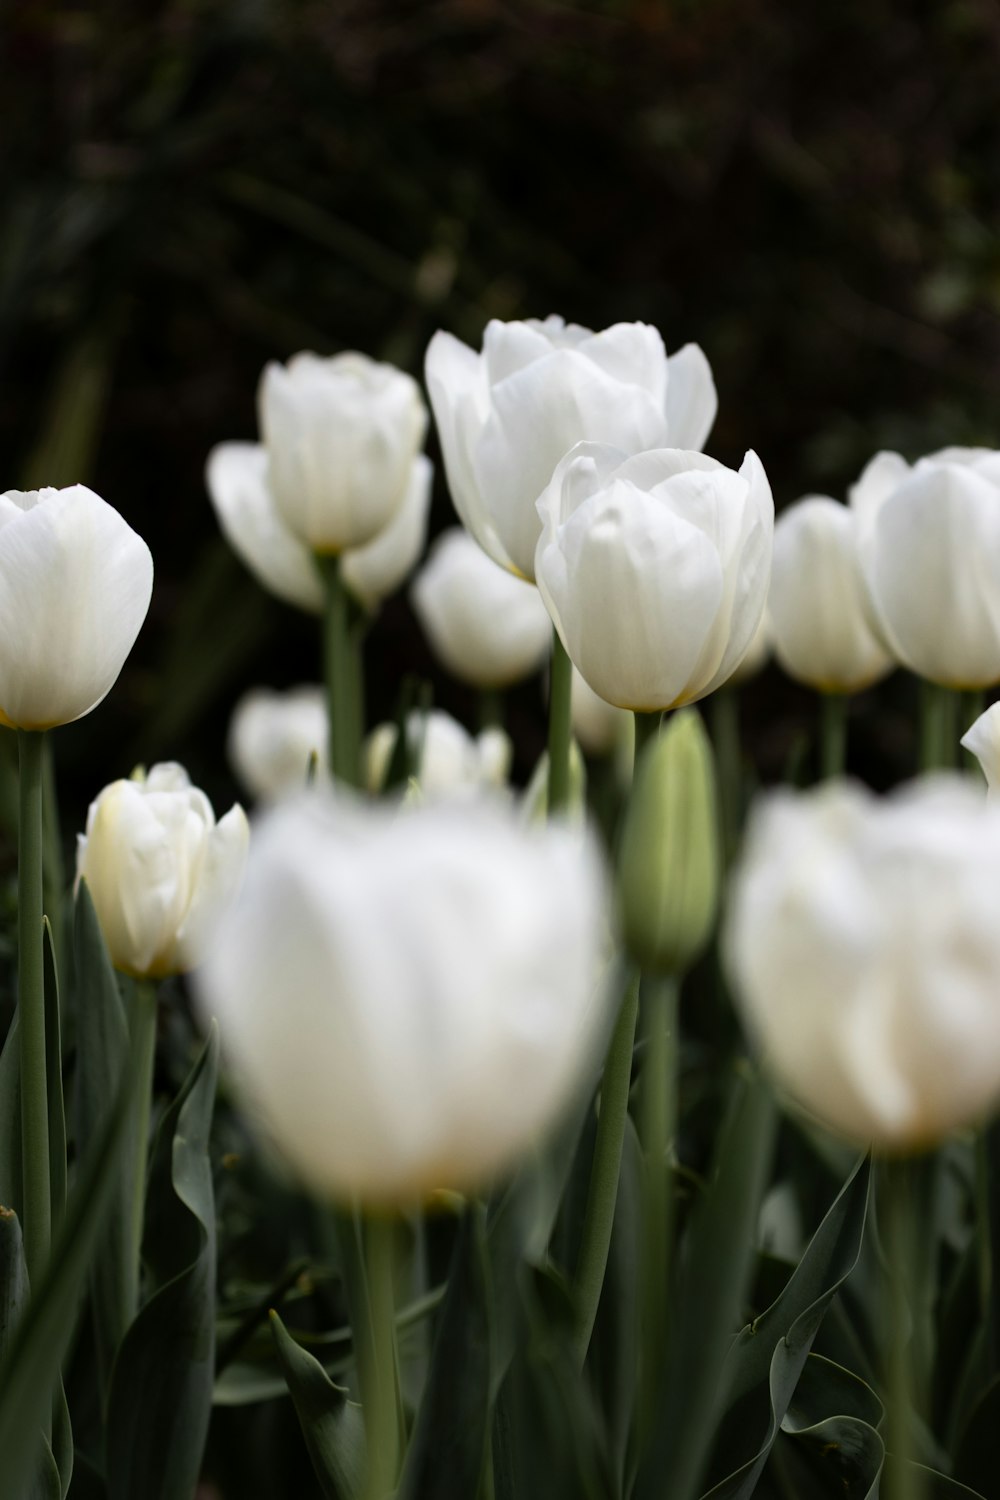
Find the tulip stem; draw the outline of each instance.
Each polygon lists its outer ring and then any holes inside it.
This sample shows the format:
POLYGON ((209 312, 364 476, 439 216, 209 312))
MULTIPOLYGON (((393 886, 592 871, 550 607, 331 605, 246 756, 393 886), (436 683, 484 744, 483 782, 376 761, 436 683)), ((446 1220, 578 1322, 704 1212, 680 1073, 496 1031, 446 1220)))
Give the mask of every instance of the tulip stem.
POLYGON ((552 816, 562 812, 568 804, 570 772, 572 665, 557 632, 553 629, 553 645, 550 674, 548 754, 548 814, 552 816))
POLYGON ((920 767, 924 772, 952 768, 956 765, 958 743, 956 716, 958 696, 951 690, 925 680, 922 684, 921 709, 921 746, 920 767))
POLYGON ((650 1423, 668 1337, 669 1287, 674 1204, 671 1153, 676 1126, 679 1050, 678 1023, 679 981, 675 975, 646 975, 642 993, 646 1047, 642 1063, 640 1117, 644 1169, 646 1217, 642 1285, 645 1295, 643 1337, 646 1359, 643 1375, 643 1421, 650 1423))
POLYGON ((367 1221, 364 1234, 370 1323, 372 1365, 363 1395, 368 1457, 366 1500, 382 1500, 393 1492, 397 1480, 401 1450, 401 1406, 399 1397, 398 1360, 394 1307, 394 1237, 392 1220, 372 1215, 367 1221))
POLYGON ((31 1284, 37 1288, 50 1251, 51 1217, 48 1099, 47 1095, 43 949, 43 732, 19 730, 18 961, 18 991, 23 1186, 23 1231, 26 1263, 31 1284))
POLYGON ((134 1061, 142 1076, 134 1095, 130 1148, 132 1152, 130 1208, 130 1249, 124 1292, 124 1303, 128 1326, 138 1311, 140 1302, 141 1260, 144 1220, 149 1131, 152 1102, 157 1026, 157 987, 148 980, 139 980, 134 983, 128 1014, 134 1061))
POLYGON ((844 775, 846 765, 848 697, 839 693, 823 693, 821 698, 820 770, 823 781, 844 775))
POLYGON ((637 712, 633 714, 635 730, 633 757, 633 766, 637 767, 642 752, 646 745, 658 735, 664 717, 660 711, 653 712, 637 712))
POLYGON ((740 710, 738 689, 728 684, 711 695, 711 731, 716 760, 720 804, 723 847, 726 865, 731 863, 737 849, 742 811, 742 790, 743 768, 740 734, 740 710))
POLYGON ((498 688, 487 688, 481 690, 479 697, 479 727, 481 731, 493 728, 503 728, 505 720, 505 709, 504 696, 502 690, 498 688))
POLYGON ((926 1493, 922 1469, 914 1464, 912 1429, 919 1402, 918 1371, 923 1369, 919 1335, 923 1316, 919 1304, 920 1259, 917 1236, 921 1231, 916 1214, 915 1183, 916 1163, 902 1159, 885 1163, 882 1175, 880 1203, 886 1279, 885 1299, 888 1321, 886 1373, 887 1419, 887 1500, 924 1500, 926 1493))
POLYGON ((577 1356, 581 1367, 585 1361, 596 1317, 606 1270, 614 1218, 627 1113, 640 985, 640 974, 636 970, 630 979, 607 1054, 601 1088, 596 1140, 576 1274, 576 1315, 575 1338, 577 1356))
POLYGON ((357 663, 358 643, 351 630, 350 617, 350 596, 343 580, 339 558, 335 556, 318 556, 317 561, 325 587, 324 644, 325 673, 329 722, 329 765, 334 778, 356 788, 360 783, 360 739, 359 706, 355 701, 359 668, 357 663))

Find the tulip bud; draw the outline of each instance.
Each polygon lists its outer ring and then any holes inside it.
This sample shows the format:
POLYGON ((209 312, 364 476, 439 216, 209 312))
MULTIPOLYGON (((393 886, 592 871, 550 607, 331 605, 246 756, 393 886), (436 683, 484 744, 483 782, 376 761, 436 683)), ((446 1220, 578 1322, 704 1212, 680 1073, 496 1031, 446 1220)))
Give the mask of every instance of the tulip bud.
MULTIPOLYGON (((545 822, 548 813, 549 763, 548 752, 542 752, 521 798, 521 808, 524 821, 530 823, 545 822)), ((569 761, 569 788, 564 813, 570 822, 579 824, 584 822, 586 817, 587 769, 580 747, 575 739, 570 742, 569 761)))
POLYGON ((233 713, 228 733, 227 750, 230 763, 244 786, 256 800, 273 800, 302 790, 307 783, 311 764, 315 764, 318 774, 324 773, 328 757, 328 710, 325 691, 321 686, 304 685, 282 693, 260 688, 251 690, 241 698, 233 713))
POLYGON ((987 782, 987 794, 990 801, 1000 801, 1000 703, 995 703, 976 719, 961 740, 960 744, 977 759, 987 782))
POLYGON ((711 745, 699 715, 694 710, 677 713, 640 755, 625 820, 619 863, 619 898, 626 944, 636 962, 646 971, 680 974, 687 970, 704 949, 713 930, 717 906, 720 858, 715 776, 711 745))
MULTIPOLYGON (((440 709, 425 712, 413 711, 406 719, 406 747, 414 781, 422 795, 429 798, 465 795, 503 786, 509 774, 512 752, 510 738, 499 728, 484 729, 477 737, 471 736, 460 723, 440 709)), ((398 725, 386 723, 376 727, 368 737, 365 750, 366 780, 369 790, 377 793, 384 787, 396 748, 398 725)))

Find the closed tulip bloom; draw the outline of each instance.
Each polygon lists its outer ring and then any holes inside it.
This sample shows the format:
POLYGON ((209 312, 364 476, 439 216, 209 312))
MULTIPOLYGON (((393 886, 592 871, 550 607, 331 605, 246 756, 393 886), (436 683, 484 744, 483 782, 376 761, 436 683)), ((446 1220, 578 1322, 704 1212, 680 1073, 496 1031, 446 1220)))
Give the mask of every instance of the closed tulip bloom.
POLYGON ((949 448, 922 459, 910 469, 898 455, 879 454, 851 492, 851 504, 859 516, 859 553, 873 623, 893 655, 917 674, 945 687, 976 690, 1000 683, 1000 575, 989 562, 1000 550, 1000 454, 991 450, 949 448))
POLYGON ((981 793, 962 776, 923 778, 882 801, 853 783, 831 782, 808 794, 784 790, 764 800, 753 815, 745 849, 734 875, 726 945, 731 975, 746 1018, 777 1078, 792 1095, 838 1133, 888 1149, 920 1148, 980 1118, 1000 1097, 1000 925, 996 917, 996 892, 1000 883, 1000 809, 984 807, 981 793))
POLYGON ((765 607, 771 561, 773 503, 767 479, 755 453, 748 453, 738 473, 699 453, 665 449, 628 457, 612 448, 583 443, 565 456, 537 507, 543 524, 536 560, 537 585, 568 654, 595 693, 619 707, 650 712, 682 705, 707 695, 731 676, 750 646, 765 607))
POLYGON ((153 565, 148 547, 117 511, 88 488, 78 485, 66 488, 0 494, 0 724, 27 730, 42 730, 73 721, 92 711, 111 690, 133 645, 147 613, 152 591, 153 565))
POLYGON ((700 347, 690 344, 668 359, 660 334, 649 325, 620 323, 597 333, 554 316, 542 321, 488 322, 480 355, 449 334, 438 331, 426 355, 426 378, 453 502, 464 524, 494 561, 528 579, 533 579, 539 526, 536 504, 563 455, 579 441, 607 443, 629 454, 656 447, 702 448, 711 428, 717 403, 710 367, 700 347))
POLYGON ((776 520, 771 581, 768 605, 775 654, 784 670, 796 680, 825 693, 855 693, 881 679, 896 665, 871 629, 857 551, 858 514, 829 497, 809 496, 786 508, 776 520))
POLYGON ((77 880, 86 880, 113 964, 117 969, 139 978, 158 978, 187 970, 201 962, 214 937, 220 919, 237 895, 247 858, 249 826, 243 809, 237 804, 217 823, 208 797, 192 785, 184 769, 176 763, 164 763, 106 786, 89 808, 85 834, 78 836, 77 880))
POLYGON ((368 543, 391 522, 404 500, 414 460, 424 440, 428 415, 418 386, 411 377, 390 365, 378 363, 353 351, 325 359, 308 352, 295 355, 286 365, 269 364, 263 373, 259 393, 260 428, 269 459, 270 482, 280 511, 292 532, 316 554, 333 555, 368 543))
POLYGON ((344 582, 356 599, 372 612, 403 584, 415 566, 425 547, 434 467, 424 454, 418 454, 411 464, 410 475, 402 505, 386 526, 368 544, 343 552, 341 566, 344 582))
POLYGON ((321 686, 305 685, 282 692, 261 688, 252 689, 239 700, 230 722, 227 747, 230 763, 243 785, 255 799, 272 800, 300 791, 305 787, 311 764, 315 763, 315 775, 324 776, 328 757, 328 716, 325 691, 321 686))
MULTIPOLYGON (((423 796, 432 797, 463 795, 505 785, 509 775, 512 758, 512 744, 504 730, 493 727, 474 737, 454 718, 442 710, 433 709, 425 713, 414 711, 406 720, 407 749, 413 770, 413 776, 423 796)), ((367 784, 372 791, 381 790, 385 783, 397 742, 398 726, 387 723, 376 727, 368 738, 366 748, 367 784)))
POLYGON ((600 862, 592 846, 564 828, 524 829, 509 811, 492 805, 431 804, 402 812, 313 796, 276 808, 256 831, 244 893, 199 978, 202 1007, 219 1018, 224 1046, 245 1096, 298 1176, 317 1193, 377 1205, 413 1202, 437 1189, 476 1188, 512 1165, 550 1128, 587 1074, 606 1021, 606 998, 598 982, 605 890, 600 862))
POLYGON ((439 660, 453 675, 469 685, 484 689, 505 688, 537 671, 551 650, 552 623, 534 585, 512 576, 492 561, 462 527, 446 530, 434 543, 427 561, 411 587, 410 600, 422 628, 439 660))
POLYGON ((1000 703, 995 703, 976 719, 961 740, 961 745, 977 758, 985 777, 990 800, 1000 800, 1000 703))

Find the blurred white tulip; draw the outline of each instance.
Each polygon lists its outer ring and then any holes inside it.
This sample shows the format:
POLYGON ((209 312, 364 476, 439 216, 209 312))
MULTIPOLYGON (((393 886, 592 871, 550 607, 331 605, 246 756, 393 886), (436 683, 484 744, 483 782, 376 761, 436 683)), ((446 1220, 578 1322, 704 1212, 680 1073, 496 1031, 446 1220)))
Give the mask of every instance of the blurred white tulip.
MULTIPOLYGON (((462 795, 504 785, 509 775, 512 758, 512 744, 504 730, 490 727, 474 738, 451 716, 442 710, 432 709, 427 712, 412 711, 406 722, 408 756, 414 766, 414 778, 422 794, 429 798, 462 795)), ((395 724, 386 723, 376 727, 368 737, 365 751, 366 781, 370 790, 377 792, 384 786, 396 745, 399 730, 395 724)))
POLYGON ((227 747, 230 763, 242 784, 256 800, 274 800, 302 790, 306 785, 310 764, 315 759, 316 775, 321 778, 326 774, 329 732, 326 694, 322 686, 304 685, 280 692, 264 688, 253 688, 240 699, 230 720, 227 747))
POLYGON ((534 585, 514 577, 491 560, 465 529, 456 526, 437 537, 426 562, 409 590, 412 607, 435 653, 448 671, 464 682, 483 689, 504 688, 538 670, 551 649, 552 623, 534 585))
POLYGON ((185 770, 177 763, 163 763, 106 786, 89 808, 85 835, 78 835, 77 880, 86 880, 113 964, 118 969, 139 978, 157 978, 187 970, 200 963, 214 938, 219 922, 239 891, 247 858, 249 827, 244 810, 236 803, 218 823, 206 794, 192 786, 185 770))
POLYGON ((599 757, 612 754, 619 750, 624 738, 631 736, 635 724, 632 715, 606 701, 593 691, 575 666, 572 670, 571 693, 571 719, 573 734, 586 754, 599 757))
POLYGON ((669 445, 700 450, 713 424, 717 403, 710 367, 700 347, 690 344, 668 359, 661 337, 651 325, 621 323, 596 333, 552 315, 543 321, 488 322, 480 355, 448 333, 436 332, 427 350, 425 374, 452 497, 460 518, 485 551, 499 564, 528 579, 533 579, 539 526, 536 504, 563 455, 578 442, 608 443, 628 454, 669 445))
POLYGON ((368 544, 343 552, 341 565, 344 581, 355 598, 371 611, 403 584, 415 566, 425 547, 433 476, 433 465, 425 455, 418 453, 411 466, 409 479, 402 504, 392 519, 368 544))
POLYGON ((537 506, 543 525, 536 558, 537 584, 568 655, 594 691, 611 704, 637 711, 658 711, 703 698, 729 678, 750 647, 765 607, 771 562, 773 503, 767 479, 755 453, 748 453, 738 474, 700 453, 664 449, 628 457, 613 448, 581 443, 564 457, 537 506))
POLYGON ((473 1189, 513 1165, 554 1123, 589 1071, 607 1023, 606 997, 598 981, 606 892, 601 864, 593 846, 565 828, 525 829, 497 805, 430 805, 402 811, 330 800, 315 794, 278 806, 256 830, 245 890, 198 979, 202 1008, 219 1017, 224 1047, 246 1098, 300 1179, 320 1194, 386 1205, 416 1201, 437 1189, 473 1189))
POLYGON ((1000 701, 990 707, 976 719, 959 742, 978 760, 986 780, 990 800, 1000 800, 1000 701))
POLYGON ((843 694, 860 691, 884 677, 896 665, 872 631, 867 612, 867 602, 858 557, 858 512, 826 496, 807 496, 788 507, 777 517, 768 608, 775 654, 782 668, 794 679, 822 692, 843 694))
POLYGON ((113 507, 82 485, 0 494, 0 724, 27 730, 42 730, 73 721, 91 712, 112 689, 146 616, 152 592, 153 564, 148 546, 113 507))
POLYGON ((737 686, 746 682, 761 672, 767 663, 773 648, 773 632, 768 610, 765 608, 746 654, 727 680, 730 685, 737 686))
POLYGON ((290 530, 315 553, 329 555, 365 545, 388 526, 404 501, 413 462, 426 436, 427 414, 418 384, 402 371, 352 351, 325 359, 308 352, 295 355, 286 365, 270 363, 263 372, 259 390, 260 429, 269 460, 269 477, 275 500, 290 530))
POLYGON ((733 877, 726 945, 728 968, 748 1022, 777 1078, 800 1102, 839 1133, 889 1149, 920 1148, 956 1129, 973 1123, 1000 1098, 1000 928, 995 897, 1000 884, 1000 809, 984 807, 982 795, 964 776, 941 776, 916 781, 883 801, 853 783, 829 782, 809 793, 782 790, 764 799, 752 815, 746 846, 733 877))

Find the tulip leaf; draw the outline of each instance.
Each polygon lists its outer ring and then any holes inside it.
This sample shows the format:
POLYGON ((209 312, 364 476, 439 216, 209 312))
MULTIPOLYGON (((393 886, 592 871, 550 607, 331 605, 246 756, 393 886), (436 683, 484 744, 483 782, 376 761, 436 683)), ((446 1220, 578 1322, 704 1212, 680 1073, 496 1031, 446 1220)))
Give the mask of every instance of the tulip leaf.
POLYGON ((486 1256, 484 1216, 478 1208, 470 1207, 463 1219, 455 1245, 445 1298, 441 1309, 427 1377, 398 1492, 398 1500, 446 1500, 453 1495, 476 1495, 482 1472, 491 1416, 491 1364, 490 1305, 486 1256))
MULTIPOLYGON (((86 881, 81 881, 76 898, 73 936, 77 1026, 76 1112, 78 1138, 82 1149, 102 1130, 110 1099, 114 1097, 130 1052, 128 1030, 115 972, 112 968, 86 881)), ((131 1250, 128 1164, 123 1161, 99 1255, 95 1259, 90 1277, 99 1382, 104 1399, 109 1391, 113 1361, 132 1316, 127 1293, 131 1250)))
POLYGON ((640 1364, 640 1307, 643 1188, 644 1179, 642 1149, 631 1117, 627 1117, 609 1257, 588 1366, 599 1382, 609 1426, 609 1441, 621 1495, 630 1492, 627 1469, 640 1364))
POLYGON ((366 1462, 364 1418, 361 1407, 347 1399, 347 1389, 334 1385, 317 1359, 298 1345, 285 1328, 277 1312, 270 1313, 271 1328, 284 1378, 297 1413, 306 1445, 325 1500, 354 1500, 362 1492, 366 1462))
POLYGON ((52 1234, 57 1235, 65 1210, 67 1185, 66 1129, 63 1087, 59 984, 52 928, 47 917, 43 917, 44 993, 46 1042, 46 1070, 48 1103, 52 1234))
POLYGON ((983 1392, 968 1418, 957 1447, 955 1462, 955 1475, 986 1492, 995 1483, 997 1470, 996 1434, 1000 1423, 1000 1377, 995 1377, 983 1392))
POLYGON ((218 1034, 215 1027, 180 1091, 161 1121, 152 1153, 143 1252, 156 1287, 126 1332, 114 1365, 108 1409, 108 1500, 190 1500, 197 1483, 212 1404, 215 1331, 215 1209, 209 1145, 218 1063, 218 1034))
POLYGON ((17 1015, 15 1014, 0 1055, 0 1205, 20 1213, 22 1206, 22 1158, 20 1104, 20 1070, 17 1015))

